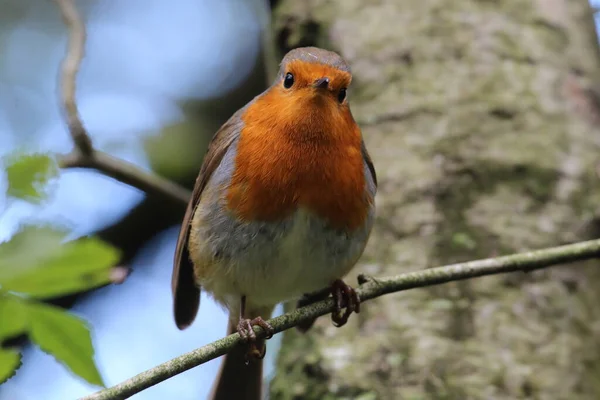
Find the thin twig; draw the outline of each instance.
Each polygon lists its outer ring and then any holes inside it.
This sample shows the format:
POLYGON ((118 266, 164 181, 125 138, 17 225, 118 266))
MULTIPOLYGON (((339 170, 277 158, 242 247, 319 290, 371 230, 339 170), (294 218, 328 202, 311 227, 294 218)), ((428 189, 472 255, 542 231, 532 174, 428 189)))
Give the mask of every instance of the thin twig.
POLYGON ((61 12, 62 17, 66 26, 68 27, 69 35, 67 52, 62 62, 61 75, 61 86, 62 98, 67 118, 68 128, 77 149, 85 156, 91 156, 93 152, 93 148, 91 140, 84 127, 79 114, 75 98, 76 88, 76 80, 80 65, 83 58, 86 38, 86 32, 85 27, 78 12, 73 0, 56 0, 61 12))
MULTIPOLYGON (((360 281, 364 283, 356 290, 362 302, 390 293, 449 282, 496 274, 518 271, 528 271, 568 262, 579 261, 600 257, 600 239, 585 242, 506 256, 462 263, 412 272, 390 277, 380 278, 363 277, 360 281)), ((125 399, 167 379, 225 354, 235 347, 242 344, 240 336, 236 333, 173 359, 139 374, 123 382, 83 398, 80 400, 104 400, 125 399)), ((334 305, 332 298, 324 300, 272 319, 268 321, 277 333, 281 332, 299 324, 332 312, 334 305)), ((260 327, 254 327, 258 338, 264 338, 264 333, 260 327)))
POLYGON ((69 40, 66 54, 62 62, 61 75, 62 100, 66 115, 68 129, 76 148, 71 153, 58 157, 59 166, 64 169, 71 168, 93 168, 106 175, 137 188, 149 194, 157 194, 165 198, 177 202, 184 208, 192 195, 188 190, 167 179, 146 171, 131 164, 102 152, 94 149, 90 137, 85 128, 79 115, 76 99, 76 80, 80 65, 84 55, 86 36, 85 26, 78 12, 73 0, 55 0, 60 9, 62 17, 69 32, 69 40))

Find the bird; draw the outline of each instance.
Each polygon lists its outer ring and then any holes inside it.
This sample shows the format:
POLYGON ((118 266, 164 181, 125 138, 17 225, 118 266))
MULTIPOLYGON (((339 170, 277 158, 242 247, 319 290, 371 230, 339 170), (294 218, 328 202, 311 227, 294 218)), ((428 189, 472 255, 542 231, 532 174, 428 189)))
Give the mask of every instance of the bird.
POLYGON ((261 326, 269 339, 274 329, 266 322, 277 304, 314 293, 334 296, 336 307, 331 317, 335 326, 343 326, 353 312, 359 312, 360 300, 355 290, 342 280, 362 256, 372 230, 375 216, 376 172, 361 132, 350 110, 348 94, 352 76, 348 63, 336 52, 314 47, 301 47, 289 51, 282 59, 278 73, 272 85, 232 115, 213 136, 204 157, 180 230, 175 250, 172 278, 173 306, 175 323, 179 329, 185 329, 194 322, 200 303, 200 294, 203 289, 229 312, 228 333, 238 333, 248 343, 226 354, 210 396, 214 399, 262 399, 262 358, 266 349, 265 339, 257 339, 252 326, 261 326))

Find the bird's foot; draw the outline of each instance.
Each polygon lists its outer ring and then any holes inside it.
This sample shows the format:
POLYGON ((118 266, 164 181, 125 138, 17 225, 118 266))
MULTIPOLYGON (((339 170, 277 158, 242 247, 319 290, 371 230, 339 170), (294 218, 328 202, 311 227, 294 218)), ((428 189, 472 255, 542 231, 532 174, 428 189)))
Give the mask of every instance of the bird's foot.
MULTIPOLYGON (((335 302, 335 309, 332 315, 332 321, 336 327, 340 327, 344 325, 353 311, 357 313, 360 311, 360 298, 354 289, 339 279, 333 282, 330 287, 318 291, 313 293, 303 295, 297 302, 297 308, 312 304, 318 301, 323 300, 331 294, 335 302), (343 309, 345 305, 345 311, 343 309)), ((314 323, 315 319, 298 324, 296 327, 300 332, 304 333, 310 329, 314 323)))
POLYGON ((340 279, 333 281, 331 288, 331 293, 334 299, 335 304, 335 308, 331 316, 334 326, 340 327, 346 324, 350 315, 354 312, 359 313, 360 311, 360 299, 356 291, 350 286, 340 279))
POLYGON ((253 326, 260 326, 266 333, 265 339, 270 339, 274 333, 274 328, 260 317, 257 317, 251 320, 249 319, 242 319, 238 322, 237 330, 242 339, 249 344, 249 349, 247 355, 247 359, 253 358, 254 359, 263 359, 266 353, 266 344, 263 343, 260 349, 258 348, 256 335, 253 329, 253 326))

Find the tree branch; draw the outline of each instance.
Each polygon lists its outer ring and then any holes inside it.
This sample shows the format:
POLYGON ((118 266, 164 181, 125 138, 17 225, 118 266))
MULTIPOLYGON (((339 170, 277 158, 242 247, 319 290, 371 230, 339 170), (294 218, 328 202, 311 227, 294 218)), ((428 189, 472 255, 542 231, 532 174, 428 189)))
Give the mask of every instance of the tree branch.
POLYGON ((147 193, 161 196, 167 199, 177 201, 184 209, 192 195, 190 191, 175 183, 151 172, 143 170, 135 165, 114 157, 106 153, 100 151, 94 150, 90 156, 86 156, 79 152, 75 151, 68 154, 58 157, 58 164, 62 169, 75 168, 89 168, 97 170, 123 183, 130 185, 147 193))
POLYGON ((57 157, 60 168, 91 168, 122 182, 130 185, 150 194, 156 194, 179 203, 185 208, 192 194, 188 190, 171 181, 126 162, 94 149, 91 139, 80 118, 76 101, 76 80, 80 65, 83 58, 86 38, 85 26, 78 12, 73 0, 55 0, 69 32, 69 38, 67 50, 62 63, 61 74, 61 86, 62 100, 67 122, 67 126, 75 146, 72 152, 66 155, 57 157))
POLYGON ((84 50, 86 38, 86 32, 85 27, 75 6, 73 0, 56 0, 61 12, 62 18, 69 31, 68 49, 62 63, 61 73, 62 77, 61 91, 69 129, 72 138, 78 150, 85 156, 91 156, 93 151, 92 142, 81 121, 75 99, 76 83, 76 79, 79 68, 84 55, 84 50))
MULTIPOLYGON (((528 271, 568 262, 578 261, 600 257, 600 239, 568 245, 506 256, 444 266, 382 278, 359 276, 360 287, 356 290, 362 302, 390 293, 416 288, 489 275, 518 271, 528 271)), ((243 343, 241 337, 236 333, 173 359, 139 374, 123 382, 83 398, 79 400, 92 400, 125 399, 167 379, 225 354, 235 347, 243 343)), ((301 323, 332 312, 335 303, 330 298, 269 320, 276 333, 286 330, 301 323)), ((259 326, 254 328, 258 337, 263 338, 265 334, 259 326)))

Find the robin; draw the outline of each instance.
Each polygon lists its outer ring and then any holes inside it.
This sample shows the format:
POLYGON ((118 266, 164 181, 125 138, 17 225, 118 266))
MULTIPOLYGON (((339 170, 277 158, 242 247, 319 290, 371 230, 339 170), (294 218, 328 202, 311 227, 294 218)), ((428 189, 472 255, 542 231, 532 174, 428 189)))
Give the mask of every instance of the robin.
POLYGON ((352 77, 349 66, 337 53, 313 47, 293 49, 283 57, 278 75, 273 85, 238 111, 217 131, 208 148, 185 215, 177 242, 172 279, 175 321, 180 330, 192 324, 198 311, 201 287, 229 311, 229 333, 238 332, 250 345, 226 354, 211 399, 261 399, 262 359, 265 350, 264 341, 258 341, 251 326, 258 325, 272 336, 272 328, 266 321, 278 303, 326 288, 335 297, 337 306, 331 317, 335 325, 342 326, 353 311, 358 313, 360 301, 355 291, 341 280, 355 265, 363 252, 373 225, 377 184, 375 170, 349 106, 347 93, 352 77), (245 362, 250 354, 253 362, 245 362))

